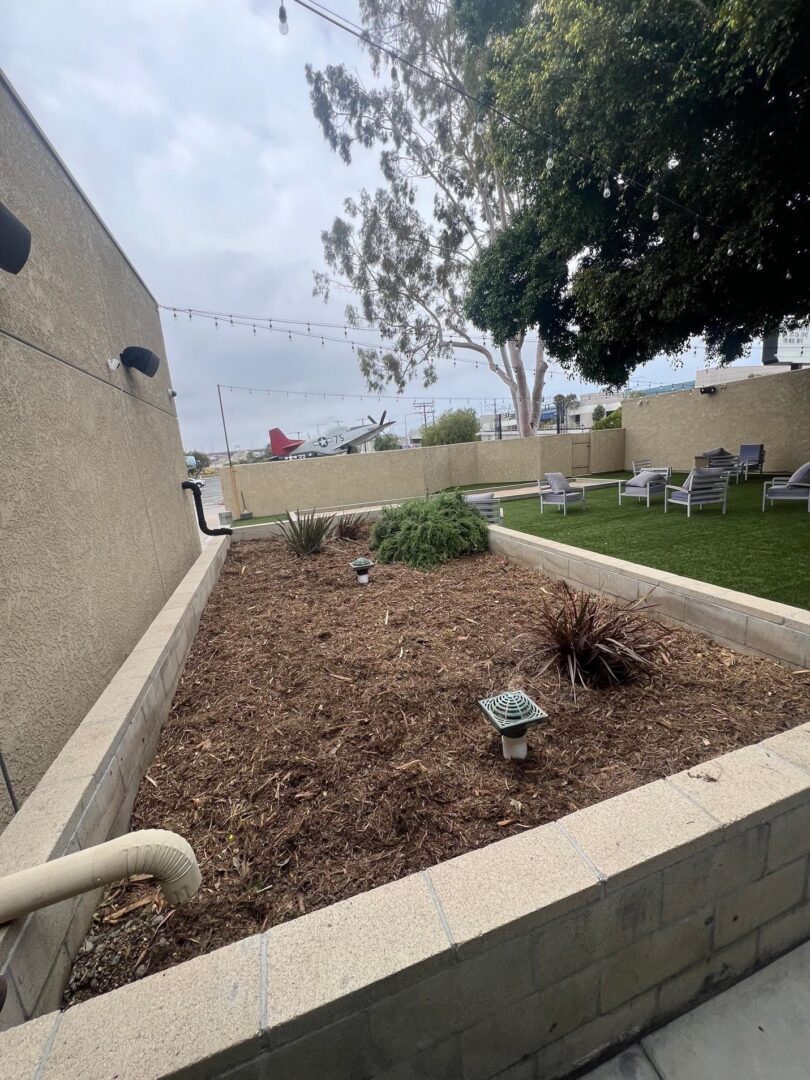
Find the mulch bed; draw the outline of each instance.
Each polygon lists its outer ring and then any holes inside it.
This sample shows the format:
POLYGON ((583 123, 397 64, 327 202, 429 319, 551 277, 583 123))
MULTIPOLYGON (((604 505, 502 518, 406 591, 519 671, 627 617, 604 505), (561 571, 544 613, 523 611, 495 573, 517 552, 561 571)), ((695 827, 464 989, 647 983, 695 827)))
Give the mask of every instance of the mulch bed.
POLYGON ((132 826, 174 829, 191 842, 201 865, 204 887, 190 903, 171 910, 148 878, 108 889, 72 972, 65 1004, 79 1001, 254 933, 796 725, 808 716, 810 680, 769 661, 736 654, 691 631, 673 630, 660 672, 624 687, 572 694, 552 670, 539 674, 535 617, 543 593, 557 594, 561 586, 503 558, 485 555, 458 560, 428 575, 400 565, 375 567, 368 587, 358 587, 347 561, 367 550, 364 544, 332 544, 318 557, 298 560, 276 540, 233 544, 202 620, 153 763, 137 797, 132 826), (530 756, 524 764, 503 761, 499 738, 477 708, 477 699, 518 686, 540 702, 551 718, 545 726, 529 731, 530 756))

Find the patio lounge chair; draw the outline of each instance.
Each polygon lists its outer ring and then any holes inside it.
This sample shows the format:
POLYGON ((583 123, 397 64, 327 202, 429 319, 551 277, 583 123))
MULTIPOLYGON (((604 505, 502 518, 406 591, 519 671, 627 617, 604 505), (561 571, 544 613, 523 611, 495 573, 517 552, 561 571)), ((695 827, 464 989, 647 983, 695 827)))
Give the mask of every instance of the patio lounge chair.
POLYGON ((762 475, 764 465, 765 453, 764 444, 743 444, 740 446, 739 461, 743 470, 745 480, 747 480, 750 474, 757 472, 762 475))
POLYGON ((720 446, 695 457, 695 468, 705 468, 720 469, 735 478, 735 483, 739 483, 739 477, 743 471, 743 467, 738 456, 731 453, 720 446))
POLYGON ((499 500, 494 493, 477 493, 465 495, 465 502, 472 507, 490 524, 500 524, 503 515, 503 511, 499 500))
POLYGON ((701 508, 705 505, 717 504, 722 506, 722 513, 726 514, 727 504, 728 472, 718 468, 695 468, 690 473, 682 486, 666 485, 665 489, 664 508, 666 514, 669 505, 681 505, 687 507, 687 517, 691 517, 691 508, 696 507, 701 508))
POLYGON ((667 479, 671 479, 672 471, 671 466, 661 467, 652 466, 650 459, 632 460, 632 470, 635 477, 643 471, 647 471, 651 470, 660 473, 665 473, 667 479))
POLYGON ((623 497, 641 498, 646 499, 646 506, 650 507, 650 500, 652 496, 664 494, 666 482, 670 477, 667 469, 646 469, 635 475, 629 480, 620 482, 618 486, 618 498, 620 507, 623 497))
POLYGON ((567 515, 567 505, 581 503, 583 510, 585 509, 585 488, 571 486, 563 474, 559 472, 550 472, 545 474, 545 483, 539 480, 538 485, 541 515, 544 511, 544 505, 555 505, 562 508, 563 514, 567 515))
POLYGON ((810 462, 803 465, 789 477, 776 477, 764 483, 763 490, 762 509, 764 512, 766 505, 766 499, 772 502, 781 501, 797 501, 806 503, 810 513, 810 462))

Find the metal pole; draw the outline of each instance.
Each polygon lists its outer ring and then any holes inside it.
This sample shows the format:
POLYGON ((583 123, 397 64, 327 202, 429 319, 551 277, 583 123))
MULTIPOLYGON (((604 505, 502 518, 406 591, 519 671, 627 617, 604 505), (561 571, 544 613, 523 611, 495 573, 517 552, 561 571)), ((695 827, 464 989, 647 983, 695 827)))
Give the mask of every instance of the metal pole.
POLYGON ((0 754, 0 769, 14 812, 18 812, 19 806, 6 765, 1 751, 0 754))
POLYGON ((220 384, 217 384, 217 388, 225 441, 227 457, 229 466, 232 490, 234 511, 237 517, 240 517, 239 499, 229 443, 220 384))

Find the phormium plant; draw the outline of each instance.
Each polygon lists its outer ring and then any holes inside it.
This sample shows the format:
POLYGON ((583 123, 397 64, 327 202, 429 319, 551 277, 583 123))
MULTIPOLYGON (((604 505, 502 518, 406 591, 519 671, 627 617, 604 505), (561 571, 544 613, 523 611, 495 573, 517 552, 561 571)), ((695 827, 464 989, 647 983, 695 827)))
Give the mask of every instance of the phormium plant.
POLYGON ((603 595, 576 591, 564 582, 562 600, 553 601, 544 596, 538 622, 543 639, 539 651, 545 662, 540 673, 555 664, 561 676, 569 680, 575 693, 578 686, 596 688, 625 682, 654 669, 657 662, 669 660, 664 643, 671 635, 671 630, 641 612, 642 599, 622 605, 610 601, 603 595))
POLYGON ((320 552, 323 542, 329 535, 333 525, 334 515, 326 515, 316 516, 316 510, 307 512, 296 511, 295 518, 287 511, 287 521, 282 524, 282 534, 284 541, 288 547, 296 556, 301 557, 314 554, 320 552))
POLYGON ((368 522, 370 516, 366 513, 358 512, 338 515, 335 520, 333 532, 336 539, 343 541, 354 541, 359 539, 361 532, 368 522))

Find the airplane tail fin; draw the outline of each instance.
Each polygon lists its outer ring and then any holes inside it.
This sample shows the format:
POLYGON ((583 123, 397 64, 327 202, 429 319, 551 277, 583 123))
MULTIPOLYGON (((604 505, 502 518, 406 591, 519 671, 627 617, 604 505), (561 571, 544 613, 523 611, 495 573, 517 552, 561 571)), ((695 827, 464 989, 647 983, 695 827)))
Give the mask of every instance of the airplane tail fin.
POLYGON ((288 438, 280 428, 273 428, 269 430, 270 446, 271 452, 274 456, 281 457, 285 456, 293 452, 296 448, 302 444, 303 440, 297 440, 288 438))

